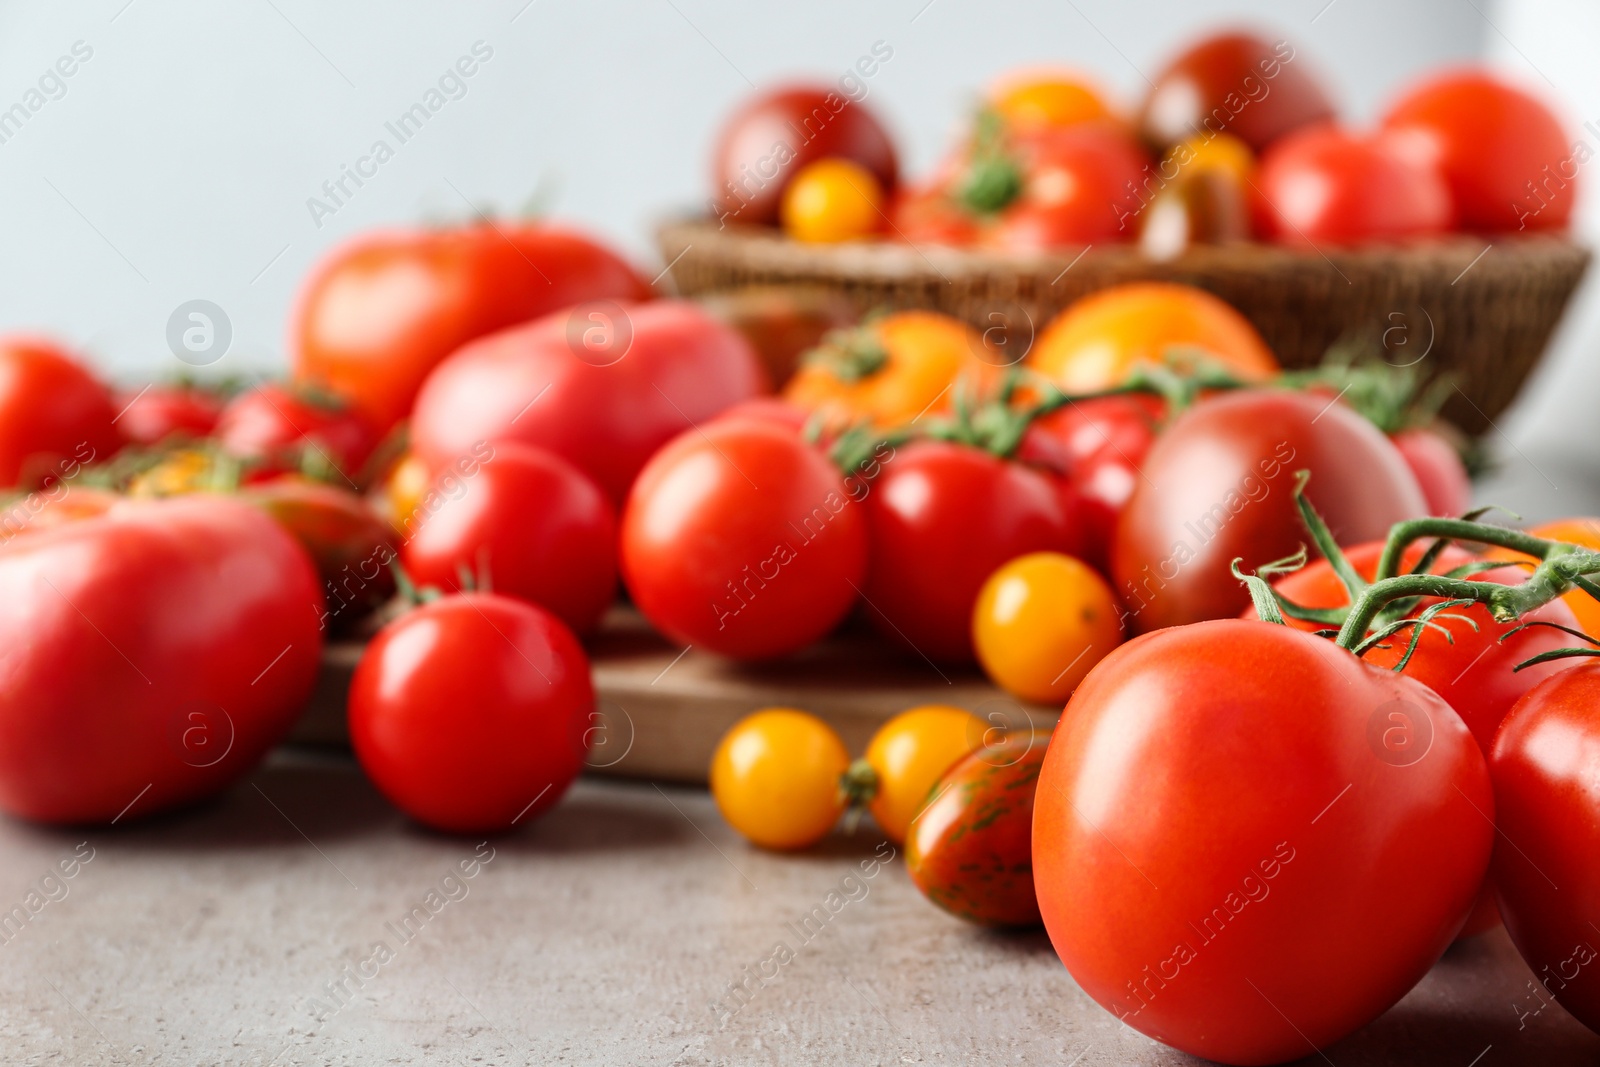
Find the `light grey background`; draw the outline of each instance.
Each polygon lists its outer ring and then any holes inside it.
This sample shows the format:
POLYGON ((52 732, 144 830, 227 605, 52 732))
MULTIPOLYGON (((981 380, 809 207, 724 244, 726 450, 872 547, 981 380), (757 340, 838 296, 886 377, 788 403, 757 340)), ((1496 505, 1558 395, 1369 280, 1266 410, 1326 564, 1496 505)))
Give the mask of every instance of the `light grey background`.
MULTIPOLYGON (((1600 8, 1590 0, 1322 0, 1239 3, 1100 0, 819 0, 801 5, 724 0, 513 0, 491 3, 316 3, 311 0, 100 0, 68 4, 0 0, 0 110, 9 107, 79 40, 94 54, 0 151, 0 200, 9 205, 4 257, 0 257, 0 329, 42 330, 80 347, 109 372, 133 382, 184 369, 165 349, 164 323, 178 303, 203 297, 231 315, 235 343, 219 370, 271 369, 284 363, 284 325, 300 276, 334 242, 371 227, 468 214, 472 203, 516 210, 537 190, 555 217, 584 224, 617 242, 653 275, 652 224, 665 214, 703 204, 707 150, 716 124, 750 87, 797 74, 836 77, 880 39, 894 55, 868 83, 868 102, 891 124, 912 174, 929 168, 986 82, 1017 64, 1066 63, 1094 72, 1129 106, 1165 57, 1196 32, 1221 22, 1249 23, 1289 38, 1336 89, 1351 121, 1368 121, 1397 88, 1433 66, 1483 57, 1563 105, 1575 136, 1583 119, 1600 119, 1600 80, 1591 75, 1600 8), (385 128, 479 40, 494 54, 439 113, 333 215, 314 222, 306 201, 386 134, 385 128)), ((1511 480, 1562 481, 1555 471, 1575 434, 1578 454, 1600 456, 1600 428, 1587 416, 1597 384, 1588 354, 1600 329, 1600 302, 1590 297, 1522 406, 1502 423, 1511 480)), ((1593 196, 1581 204, 1587 233, 1600 228, 1593 196)))

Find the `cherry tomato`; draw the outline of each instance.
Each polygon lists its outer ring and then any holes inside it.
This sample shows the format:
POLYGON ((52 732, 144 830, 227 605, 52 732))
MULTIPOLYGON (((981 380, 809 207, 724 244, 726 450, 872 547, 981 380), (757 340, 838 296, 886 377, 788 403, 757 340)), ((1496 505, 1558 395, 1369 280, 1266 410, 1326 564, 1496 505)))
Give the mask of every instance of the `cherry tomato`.
POLYGON ((4 648, 5 685, 0 686, 0 808, 18 816, 47 823, 101 823, 145 817, 219 792, 252 768, 288 732, 303 708, 317 674, 321 652, 322 598, 311 562, 292 538, 262 512, 234 499, 205 495, 154 501, 123 500, 98 516, 23 533, 0 546, 0 648, 4 648))
POLYGON ((1460 227, 1487 232, 1566 229, 1575 200, 1577 172, 1588 154, 1577 155, 1556 115, 1543 102, 1486 71, 1471 69, 1434 74, 1402 95, 1383 119, 1383 127, 1400 135, 1400 144, 1422 162, 1440 169, 1449 188, 1460 227))
POLYGON ((885 635, 934 660, 962 662, 973 659, 972 612, 983 584, 1000 565, 1033 551, 1063 551, 1072 539, 1058 492, 1045 474, 973 447, 941 441, 921 441, 899 448, 867 488, 864 500, 870 534, 871 556, 864 592, 868 615, 885 635))
POLYGON ((1071 126, 1083 122, 1112 120, 1114 116, 1101 91, 1086 78, 1074 71, 1045 69, 1018 72, 1002 80, 992 91, 990 105, 1010 127, 1020 130, 1071 126))
POLYGON ((1203 349, 1205 357, 1247 381, 1265 379, 1278 372, 1278 364, 1255 328, 1232 307, 1209 293, 1188 286, 1161 282, 1136 282, 1113 286, 1075 301, 1043 329, 1028 357, 1027 364, 1069 392, 1091 392, 1121 385, 1139 362, 1160 365, 1172 350, 1184 348, 1203 349))
POLYGON ((408 522, 414 522, 424 497, 431 489, 433 482, 432 474, 426 462, 414 452, 408 450, 392 466, 373 494, 375 506, 396 532, 403 537, 409 536, 408 522))
MULTIPOLYGON (((1535 536, 1592 549, 1600 550, 1600 518, 1568 518, 1556 520, 1531 527, 1527 531, 1535 536)), ((1579 629, 1592 636, 1600 637, 1600 602, 1581 590, 1573 590, 1563 596, 1562 600, 1575 616, 1579 629)), ((1505 549, 1491 548, 1487 554, 1492 559, 1512 561, 1531 561, 1530 557, 1505 549)))
POLYGON ((1590 1029, 1600 1033, 1600 969, 1596 963, 1595 902, 1600 896, 1600 782, 1594 771, 1600 764, 1600 664, 1586 663, 1551 677, 1526 694, 1511 711, 1494 742, 1490 762, 1497 830, 1492 874, 1501 913, 1513 941, 1543 989, 1590 1029))
POLYGON ((1414 428, 1391 435, 1391 439, 1419 483, 1431 515, 1451 517, 1463 515, 1471 507, 1471 485, 1469 475, 1458 451, 1442 434, 1430 428, 1414 428))
POLYGON ((883 190, 894 190, 898 169, 894 147, 883 127, 865 105, 830 86, 795 85, 777 88, 750 97, 723 123, 713 155, 711 209, 724 223, 771 224, 777 221, 782 198, 790 182, 810 164, 824 158, 849 159, 871 173, 883 190))
POLYGON ((738 659, 764 659, 794 652, 831 631, 854 604, 866 566, 867 542, 862 512, 837 471, 793 432, 767 421, 720 420, 683 434, 660 451, 640 475, 621 519, 621 565, 628 589, 645 618, 672 639, 738 659))
POLYGON ((876 787, 867 806, 883 833, 895 844, 902 843, 921 809, 945 773, 965 756, 983 747, 989 725, 963 709, 941 705, 923 705, 901 712, 884 723, 873 736, 863 757, 875 775, 876 787))
POLYGON ((588 473, 619 507, 636 475, 656 450, 681 432, 762 391, 762 373, 750 346, 739 333, 688 301, 663 301, 610 307, 592 306, 559 312, 468 345, 447 359, 428 379, 418 397, 411 425, 413 447, 432 467, 450 464, 482 442, 516 441, 548 449, 588 473))
POLYGON ((145 445, 154 445, 176 435, 199 438, 211 435, 223 408, 223 401, 217 394, 193 385, 176 384, 172 385, 153 385, 143 390, 121 394, 115 403, 120 413, 116 419, 117 427, 125 441, 145 445))
POLYGON ((503 442, 473 476, 464 480, 464 489, 421 522, 401 550, 405 568, 417 584, 458 591, 464 572, 499 593, 527 600, 549 610, 579 634, 594 629, 616 592, 616 524, 612 506, 594 483, 574 466, 546 450, 503 442))
POLYGON ((1033 879, 1031 830, 1035 790, 1047 747, 1042 741, 1029 745, 1018 739, 965 756, 942 777, 906 839, 906 868, 911 880, 930 901, 954 915, 980 925, 1011 927, 1035 926, 1041 921, 1033 879))
POLYGON ((389 800, 416 820, 440 830, 459 833, 502 832, 536 817, 557 803, 583 766, 596 701, 588 662, 575 636, 553 615, 524 601, 485 592, 444 597, 416 608, 384 628, 367 647, 352 677, 348 705, 351 742, 362 768, 389 800))
POLYGON ((1494 844, 1493 800, 1484 760, 1466 727, 1443 700, 1420 682, 1358 661, 1319 637, 1257 621, 1222 620, 1162 630, 1128 642, 1103 660, 1073 695, 1050 742, 1035 797, 1032 862, 1040 907, 1052 943, 1081 989, 1131 1027, 1192 1055, 1232 1064, 1275 1064, 1313 1053, 1375 1019, 1413 987, 1447 948, 1471 908, 1494 844), (1396 757, 1374 739, 1395 713, 1432 738, 1424 751, 1396 757))
POLYGON ((313 384, 354 404, 381 435, 408 412, 427 373, 453 351, 480 336, 558 309, 589 301, 646 299, 649 288, 616 254, 582 234, 554 227, 504 221, 454 228, 383 232, 365 235, 330 252, 310 273, 300 293, 289 331, 296 382, 313 384))
POLYGON ((998 568, 983 586, 974 609, 972 628, 978 660, 992 681, 1017 698, 1043 704, 1063 704, 1091 668, 1122 641, 1120 609, 1107 584, 1092 568, 1071 556, 1042 551, 1017 558, 998 568))
POLYGON ((214 433, 225 449, 238 457, 260 461, 262 471, 327 470, 330 480, 349 487, 359 486, 366 462, 379 442, 378 434, 363 415, 336 398, 267 383, 237 395, 223 410, 214 433))
POLYGON ((1022 194, 1001 212, 996 223, 985 233, 984 244, 1007 251, 1036 251, 1068 246, 1133 239, 1138 231, 1132 221, 1141 204, 1134 190, 1143 184, 1152 165, 1148 153, 1123 130, 1111 123, 1086 123, 1064 128, 1042 129, 1013 140, 1023 175, 1022 194))
POLYGON ((20 486, 27 489, 62 477, 65 472, 111 456, 121 443, 114 421, 116 413, 109 390, 62 349, 43 339, 0 336, 0 489, 20 486))
POLYGON ((809 164, 797 173, 783 194, 780 214, 784 232, 797 240, 810 243, 834 243, 864 238, 875 234, 883 225, 884 192, 872 173, 849 159, 825 158, 809 164))
POLYGON ((977 218, 958 203, 944 185, 934 184, 925 187, 904 189, 893 200, 889 210, 890 218, 889 235, 910 243, 967 247, 977 242, 980 230, 977 218))
POLYGON ((1274 389, 1250 389, 1206 399, 1178 417, 1153 446, 1118 524, 1112 555, 1114 585, 1138 633, 1208 618, 1235 616, 1249 604, 1249 596, 1229 568, 1236 557, 1247 570, 1292 555, 1308 541, 1293 500, 1295 471, 1311 471, 1307 494, 1341 544, 1382 538, 1395 522, 1424 515, 1427 509, 1416 481, 1391 443, 1365 419, 1341 404, 1308 394, 1274 389))
POLYGON ((849 753, 833 729, 817 717, 793 708, 767 708, 744 717, 723 736, 715 751, 710 770, 710 789, 720 812, 733 828, 755 844, 771 849, 788 850, 805 848, 826 837, 846 807, 840 780, 850 765, 849 753))
POLYGON ((1444 232, 1452 223, 1450 193, 1438 170, 1401 151, 1395 135, 1356 135, 1329 123, 1306 128, 1276 143, 1262 158, 1258 186, 1263 203, 1263 219, 1268 237, 1290 245, 1344 245, 1409 239, 1444 232))

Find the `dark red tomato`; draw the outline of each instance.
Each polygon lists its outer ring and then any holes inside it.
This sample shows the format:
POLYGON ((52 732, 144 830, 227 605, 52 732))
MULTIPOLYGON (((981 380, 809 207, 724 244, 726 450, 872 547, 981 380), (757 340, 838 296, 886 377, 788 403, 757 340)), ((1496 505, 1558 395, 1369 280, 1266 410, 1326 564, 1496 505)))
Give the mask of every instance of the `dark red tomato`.
POLYGON ((199 495, 156 501, 123 501, 99 516, 23 534, 0 547, 0 648, 4 648, 4 684, 0 686, 0 807, 17 816, 48 823, 101 823, 153 814, 217 793, 250 769, 292 727, 309 694, 320 663, 322 599, 315 571, 303 550, 270 518, 242 502, 218 496, 199 495))
POLYGON ((1237 557, 1249 569, 1292 555, 1308 540, 1292 497, 1296 470, 1312 472, 1307 494, 1341 544, 1381 539, 1395 522, 1424 515, 1427 508, 1415 480, 1392 444, 1364 418, 1336 401, 1285 390, 1251 388, 1205 400, 1178 417, 1153 445, 1117 526, 1111 559, 1116 590, 1129 610, 1129 622, 1139 632, 1211 618, 1237 616, 1249 603, 1248 594, 1229 569, 1237 557))
POLYGON ((296 391, 270 382, 237 395, 223 410, 214 433, 228 453, 261 463, 260 470, 269 473, 298 470, 327 471, 328 479, 353 487, 360 485, 364 467, 379 441, 378 434, 364 416, 334 397, 296 391))
POLYGON ((1226 132, 1243 140, 1256 153, 1287 133, 1305 125, 1334 117, 1334 106, 1328 94, 1291 45, 1284 41, 1273 43, 1246 33, 1224 33, 1204 39, 1178 56, 1159 73, 1141 107, 1138 123, 1145 140, 1161 148, 1209 133, 1226 132))
POLYGON ((1035 797, 1033 863, 1040 908, 1053 945, 1082 989, 1129 1026, 1192 1055, 1231 1064, 1271 1064, 1309 1055, 1380 1016, 1425 974, 1459 930, 1484 876, 1494 838, 1492 793, 1484 760, 1466 727, 1439 696, 1417 681, 1364 664, 1311 634, 1255 621, 1221 620, 1163 630, 1128 642, 1099 662, 1074 693, 1052 738, 1035 797), (1373 738, 1397 712, 1433 739, 1422 754, 1398 760, 1373 738))
POLYGON ((1600 716, 1600 664, 1588 662, 1550 678, 1524 696, 1509 714, 1496 738, 1490 759, 1498 830, 1492 872, 1500 911, 1514 943, 1543 988, 1590 1029, 1600 1033, 1600 965, 1597 961, 1596 901, 1600 899, 1600 716))
POLYGON ((1047 129, 1017 139, 1015 146, 1024 174, 1023 194, 1002 212, 996 224, 985 234, 984 243, 1006 250, 1035 251, 1104 241, 1133 240, 1139 232, 1134 220, 1142 204, 1136 191, 1145 183, 1152 162, 1141 146, 1122 130, 1109 124, 1088 123, 1064 128, 1047 129))
POLYGON ((1465 465, 1458 451, 1443 435, 1432 429, 1416 428, 1393 434, 1391 439, 1414 474, 1423 492, 1430 515, 1450 517, 1463 515, 1471 506, 1471 482, 1465 465))
POLYGON ((621 561, 625 582, 636 604, 651 623, 672 639, 739 660, 770 658, 797 651, 831 631, 851 608, 864 577, 867 549, 864 519, 836 469, 788 428, 754 419, 715 420, 700 431, 688 431, 663 448, 640 474, 622 518, 621 561))
POLYGON ((1061 442, 1066 464, 1067 510, 1079 549, 1075 554, 1104 572, 1110 568, 1110 551, 1117 519, 1140 479, 1140 468, 1157 435, 1166 410, 1164 401, 1152 395, 1134 394, 1078 401, 1038 420, 1034 427, 1061 442))
POLYGON ((114 423, 116 412, 109 390, 58 346, 38 338, 4 337, 0 339, 0 488, 38 486, 94 461, 107 459, 121 443, 114 423))
POLYGON ((403 547, 403 564, 417 585, 431 585, 444 590, 460 590, 463 572, 497 592, 539 604, 580 634, 594 629, 616 593, 616 521, 611 505, 592 480, 567 461, 543 449, 503 442, 464 484, 464 489, 427 516, 403 547))
POLYGON ((960 206, 941 185, 912 190, 904 190, 894 199, 888 212, 890 217, 889 235, 909 243, 946 245, 956 247, 970 246, 978 241, 979 229, 976 218, 960 206))
POLYGON ((982 585, 994 570, 1010 560, 1034 551, 1070 551, 1071 537, 1061 500, 1047 475, 1023 464, 1008 462, 980 449, 942 441, 925 441, 903 446, 886 462, 864 496, 872 549, 864 593, 870 618, 883 633, 935 661, 972 661, 971 623, 973 608, 982 585))
POLYGON ((583 234, 561 228, 507 221, 452 228, 367 234, 329 253, 307 277, 293 314, 290 335, 295 381, 313 384, 350 402, 382 433, 407 414, 426 375, 451 352, 477 337, 564 307, 589 301, 647 299, 650 287, 614 252, 583 234))
POLYGON ((444 597, 415 609, 385 627, 367 647, 351 681, 348 706, 351 742, 362 768, 389 800, 415 819, 437 829, 457 833, 499 833, 538 816, 558 802, 583 765, 596 701, 587 659, 575 636, 553 615, 524 601, 485 592, 444 597))
POLYGON ((1037 925, 1041 920, 1033 879, 1031 831, 1035 790, 1047 747, 1043 740, 1028 746, 1020 741, 984 748, 965 757, 942 777, 926 806, 918 813, 906 841, 906 867, 912 881, 930 901, 954 915, 980 925, 1016 927, 1037 925))
POLYGON ((582 469, 620 506, 636 474, 655 451, 678 434, 763 391, 763 375, 748 342, 735 330, 688 301, 661 301, 610 308, 582 308, 560 312, 468 345, 438 367, 419 394, 411 425, 413 447, 432 468, 447 466, 482 442, 516 441, 548 449, 582 469))
POLYGON ((1262 202, 1261 213, 1268 237, 1288 245, 1351 244, 1404 240, 1444 232, 1452 223, 1450 192, 1438 170, 1401 151, 1394 135, 1356 135, 1329 123, 1302 129, 1278 142, 1263 156, 1257 182, 1262 202))
POLYGON ((211 435, 223 408, 223 401, 216 393, 190 385, 153 385, 143 390, 119 395, 116 402, 120 414, 116 418, 117 427, 125 441, 143 445, 154 445, 174 436, 198 438, 211 435))
POLYGON ((784 190, 795 174, 814 161, 830 156, 852 160, 874 174, 886 192, 894 189, 899 171, 893 143, 871 110, 827 85, 794 85, 751 95, 723 124, 713 153, 711 209, 725 223, 774 224, 784 190))
POLYGON ((1441 171, 1453 197, 1458 226, 1484 232, 1566 229, 1576 197, 1577 173, 1588 152, 1569 142, 1555 113, 1538 99, 1483 70, 1469 69, 1435 74, 1400 97, 1383 120, 1384 127, 1398 134, 1404 148, 1441 171))

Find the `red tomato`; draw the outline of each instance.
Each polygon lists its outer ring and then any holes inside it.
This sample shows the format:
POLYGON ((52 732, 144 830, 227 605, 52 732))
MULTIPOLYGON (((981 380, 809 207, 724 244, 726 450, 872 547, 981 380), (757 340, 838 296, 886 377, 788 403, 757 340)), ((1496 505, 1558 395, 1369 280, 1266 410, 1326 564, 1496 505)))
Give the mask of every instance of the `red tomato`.
POLYGON ((961 247, 975 244, 980 230, 974 216, 960 207, 945 188, 936 185, 920 189, 904 191, 892 201, 889 211, 890 218, 889 235, 911 243, 947 245, 961 247))
POLYGON ((115 403, 120 413, 116 419, 117 427, 125 441, 143 445, 154 445, 176 435, 198 438, 211 435, 223 408, 223 401, 217 394, 191 385, 153 385, 141 391, 119 395, 115 403))
POLYGON ((1249 604, 1248 594, 1229 569, 1236 557, 1249 569, 1292 555, 1307 539, 1293 500, 1294 472, 1307 468, 1312 474, 1307 493, 1341 544, 1383 538, 1394 522, 1423 515, 1427 508, 1415 480, 1392 445, 1367 420, 1341 404, 1308 394, 1272 389, 1250 389, 1203 401, 1177 418, 1151 449, 1117 526, 1111 559, 1116 589, 1129 610, 1131 626, 1141 632, 1203 619, 1236 616, 1249 604))
POLYGON ((351 681, 349 707, 350 740, 363 770, 395 805, 427 826, 455 833, 498 833, 541 814, 560 799, 583 765, 596 701, 588 662, 575 636, 555 616, 521 600, 485 593, 444 597, 415 609, 384 628, 366 649, 351 681))
POLYGON ((971 631, 973 608, 983 583, 997 567, 1019 556, 1038 551, 1067 551, 1072 541, 1059 495, 1046 475, 1021 464, 1006 461, 980 449, 939 441, 923 441, 904 446, 882 464, 882 474, 864 485, 871 553, 864 595, 872 622, 886 635, 937 661, 965 662, 974 659, 971 631))
POLYGON ((1471 483, 1466 467, 1454 446, 1438 432, 1424 427, 1402 431, 1391 436, 1392 441, 1414 474, 1425 497, 1430 515, 1451 517, 1463 515, 1471 507, 1471 483))
POLYGON ((1002 212, 995 227, 985 236, 986 243, 1006 250, 1033 251, 1098 242, 1134 239, 1139 231, 1133 220, 1142 206, 1136 190, 1143 185, 1152 161, 1142 148, 1121 129, 1106 123, 1086 123, 1069 127, 1041 130, 1017 139, 1016 149, 1025 175, 1022 195, 1002 212))
POLYGON ((314 568, 294 540, 266 515, 241 502, 217 496, 191 496, 158 501, 123 501, 101 516, 24 534, 0 546, 0 647, 4 649, 4 685, 0 685, 0 808, 25 818, 52 823, 100 823, 152 814, 216 793, 244 774, 289 731, 310 692, 320 662, 322 601, 314 568))
MULTIPOLYGON (((1544 990, 1593 1031, 1600 1032, 1600 965, 1596 964, 1595 900, 1600 900, 1600 785, 1594 769, 1600 765, 1600 664, 1588 662, 1550 678, 1524 696, 1513 709, 1496 738, 1490 760, 1498 830, 1492 872, 1500 910, 1513 941, 1544 990)), ((1542 996, 1515 1010, 1522 1016, 1542 1003, 1542 996)))
POLYGON ((895 188, 898 171, 895 149, 883 127, 865 105, 828 86, 795 85, 770 90, 751 96, 723 123, 713 155, 711 209, 725 223, 774 224, 783 194, 792 178, 810 163, 828 157, 846 158, 869 170, 887 192, 895 188))
POLYGON ((470 344, 444 362, 425 382, 412 419, 412 447, 434 468, 449 464, 481 442, 517 441, 546 448, 587 472, 619 506, 640 468, 669 438, 762 391, 762 374, 750 346, 740 334, 690 302, 664 301, 605 310, 566 310, 470 344))
POLYGON ((1484 875, 1494 838, 1493 801, 1484 759, 1461 720, 1425 685, 1369 665, 1305 632, 1254 621, 1222 620, 1163 630, 1121 645, 1092 670, 1069 701, 1050 744, 1034 801, 1033 860, 1039 903, 1052 943, 1081 988, 1125 1023, 1175 1048, 1227 1064, 1270 1064, 1305 1056, 1370 1022, 1403 996, 1431 967, 1461 927, 1484 875), (1423 754, 1397 759, 1374 740, 1395 713, 1433 739, 1423 754))
POLYGON ((1109 571, 1111 546, 1117 519, 1140 479, 1140 467, 1157 436, 1166 405, 1160 398, 1143 393, 1078 401, 1038 420, 1034 426, 1062 443, 1066 463, 1067 511, 1079 550, 1073 553, 1104 572, 1109 571))
POLYGON ((703 430, 686 432, 660 451, 639 476, 622 518, 621 561, 626 584, 641 612, 659 629, 676 640, 740 660, 770 658, 798 650, 834 629, 853 604, 864 574, 867 552, 864 520, 842 477, 825 458, 788 429, 762 421, 739 419, 711 422, 703 430))
POLYGON ((1263 221, 1269 237, 1286 244, 1352 244, 1402 240, 1444 232, 1452 223, 1450 193, 1438 170, 1401 151, 1394 135, 1359 136, 1331 124, 1318 124, 1279 140, 1262 158, 1257 184, 1261 195, 1263 221))
POLYGON ((321 468, 328 471, 332 479, 353 487, 359 485, 365 463, 378 443, 378 435, 364 416, 335 398, 310 395, 268 382, 238 395, 225 407, 215 428, 215 435, 227 451, 242 458, 260 461, 265 473, 321 468))
POLYGON ((60 348, 45 340, 23 337, 0 337, 0 489, 21 486, 27 487, 75 473, 81 465, 109 458, 121 443, 114 422, 116 412, 108 389, 60 348))
POLYGON ((1588 154, 1569 142, 1556 115, 1538 99, 1485 71, 1469 69, 1435 74, 1400 97, 1383 120, 1384 127, 1399 134, 1401 144, 1423 162, 1439 168, 1454 200, 1457 222, 1463 228, 1487 232, 1565 229, 1575 201, 1577 171, 1588 154))
POLYGON ((314 384, 354 404, 381 433, 407 414, 419 388, 431 369, 457 348, 480 336, 561 308, 589 301, 647 299, 650 288, 615 253, 578 232, 548 226, 507 221, 452 228, 368 234, 331 252, 313 269, 300 292, 289 333, 296 381, 314 384))
POLYGON ((403 547, 403 563, 415 583, 452 591, 460 589, 462 571, 486 581, 495 592, 527 600, 547 609, 580 634, 592 630, 614 598, 616 587, 616 524, 612 506, 594 483, 574 466, 546 450, 503 442, 464 484, 464 488, 425 519, 403 547))

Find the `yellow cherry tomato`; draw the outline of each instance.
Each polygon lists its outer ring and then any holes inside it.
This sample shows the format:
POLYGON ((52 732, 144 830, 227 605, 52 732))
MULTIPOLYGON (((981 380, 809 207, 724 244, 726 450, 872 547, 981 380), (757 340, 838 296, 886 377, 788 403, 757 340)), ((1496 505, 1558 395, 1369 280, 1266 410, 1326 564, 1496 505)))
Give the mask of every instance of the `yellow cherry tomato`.
POLYGON ((432 487, 432 475, 424 461, 414 452, 406 452, 395 464, 375 494, 377 509, 400 536, 409 538, 420 518, 418 513, 426 494, 432 487))
POLYGON ((813 243, 833 243, 863 238, 876 232, 883 223, 884 190, 873 173, 851 160, 829 157, 811 163, 798 172, 785 190, 780 208, 782 227, 795 240, 813 243))
POLYGON ((1118 605, 1109 586, 1094 569, 1072 557, 1055 552, 1038 552, 1015 559, 997 569, 984 584, 974 608, 973 635, 978 658, 991 680, 1019 699, 1045 704, 1063 705, 1087 672, 1124 639, 1118 605))
POLYGON ((898 844, 904 841, 911 825, 940 778, 958 761, 982 746, 989 727, 983 720, 963 709, 940 705, 924 705, 902 712, 887 721, 873 736, 864 757, 876 776, 876 790, 867 807, 887 838, 898 844))
POLYGON ((850 764, 848 752, 836 733, 817 717, 793 708, 771 708, 758 711, 740 720, 723 737, 714 754, 710 770, 710 788, 716 804, 728 823, 753 843, 767 848, 785 850, 804 848, 826 836, 846 807, 840 780, 850 764))
POLYGON ((1203 172, 1218 172, 1232 179, 1241 186, 1248 186, 1254 175, 1256 164, 1255 156, 1247 144, 1235 136, 1225 133, 1217 133, 1196 136, 1171 147, 1163 166, 1162 174, 1184 177, 1203 172))
MULTIPOLYGON (((1600 550, 1600 518, 1578 517, 1555 520, 1529 528, 1527 532, 1537 537, 1576 545, 1593 550, 1600 550)), ((1600 637, 1600 603, 1583 591, 1574 589, 1561 598, 1572 611, 1581 630, 1593 636, 1600 637)), ((1489 559, 1534 562, 1533 558, 1510 549, 1493 547, 1485 554, 1489 559)))
POLYGON ((1096 87, 1088 81, 1069 71, 1057 71, 1010 78, 1002 82, 992 94, 992 107, 1014 128, 1025 130, 1067 126, 1083 122, 1113 118, 1113 113, 1096 87))

